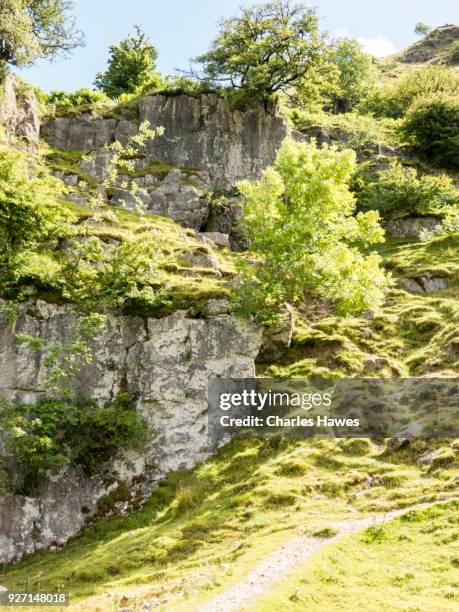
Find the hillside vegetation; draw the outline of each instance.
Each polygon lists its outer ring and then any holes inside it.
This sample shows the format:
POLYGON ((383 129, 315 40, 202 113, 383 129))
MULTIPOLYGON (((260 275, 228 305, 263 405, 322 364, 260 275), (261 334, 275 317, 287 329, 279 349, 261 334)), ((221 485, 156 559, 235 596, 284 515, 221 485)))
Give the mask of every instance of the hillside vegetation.
MULTIPOLYGON (((353 40, 334 43, 319 31, 316 13, 276 1, 243 10, 239 17, 225 21, 209 51, 196 59, 200 67, 187 78, 164 77, 156 72, 156 51, 140 30, 112 48, 106 72, 97 74, 97 91, 38 93, 45 117, 123 117, 140 129, 127 144, 106 143, 106 178, 98 180, 83 169, 92 151, 63 151, 41 142, 35 149, 15 136, 4 137, 0 150, 0 297, 11 304, 7 314, 14 317, 15 304, 33 300, 72 305, 84 314, 163 318, 181 309, 196 320, 210 316, 215 299, 273 333, 288 302, 295 320, 291 341, 277 354, 259 356, 256 366, 259 377, 389 377, 457 378, 459 369, 459 26, 439 27, 404 52, 376 63, 353 40), (200 95, 210 91, 228 100, 229 109, 242 113, 253 105, 265 112, 281 112, 295 137, 283 142, 275 161, 260 177, 206 193, 213 214, 226 214, 236 199, 240 215, 230 230, 245 238, 238 252, 200 232, 145 210, 134 181, 147 175, 161 181, 178 168, 181 186, 195 187, 196 168, 151 160, 144 167, 146 142, 159 136, 161 127, 138 123, 138 100, 153 93, 200 95), (117 188, 129 195, 128 204, 112 200, 117 188), (293 61, 278 51, 289 43, 293 61), (269 14, 285 4, 289 10, 269 14)), ((331 542, 305 565, 300 565, 254 605, 253 610, 456 610, 459 596, 458 503, 459 443, 454 440, 317 439, 313 440, 248 439, 232 441, 192 470, 169 473, 141 508, 127 516, 119 516, 131 493, 124 481, 101 499, 82 533, 64 546, 33 555, 3 570, 0 585, 69 592, 73 610, 195 610, 244 578, 255 565, 298 533, 322 540, 337 535, 336 524, 351 518, 374 517, 374 525, 348 538, 331 542), (390 522, 383 519, 388 511, 406 508, 408 513, 390 522)), ((62 431, 40 438, 49 450, 62 431)), ((8 421, 4 437, 24 434, 8 421)), ((33 477, 47 478, 56 471, 38 468, 33 477)), ((19 48, 3 65, 20 63, 19 48)), ((26 416, 40 419, 38 403, 26 416)), ((110 439, 110 422, 100 427, 110 439)))

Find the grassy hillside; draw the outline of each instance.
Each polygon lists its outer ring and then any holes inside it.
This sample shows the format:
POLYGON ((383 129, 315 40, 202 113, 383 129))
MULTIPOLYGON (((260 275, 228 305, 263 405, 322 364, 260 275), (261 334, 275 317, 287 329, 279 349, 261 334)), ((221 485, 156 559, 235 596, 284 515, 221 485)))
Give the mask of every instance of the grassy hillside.
POLYGON ((252 609, 257 612, 267 612, 280 609, 320 611, 326 609, 338 609, 342 612, 368 608, 369 602, 374 611, 410 609, 424 612, 457 610, 459 593, 458 589, 459 547, 459 502, 452 503, 413 512, 391 522, 368 528, 365 532, 355 535, 329 547, 312 562, 299 568, 272 594, 258 602, 252 609))
POLYGON ((277 547, 290 536, 299 532, 321 536, 332 521, 386 512, 391 509, 437 500, 454 495, 457 461, 445 466, 419 466, 414 459, 433 446, 423 441, 395 454, 365 440, 273 442, 248 440, 233 442, 212 459, 190 472, 171 474, 150 498, 144 509, 127 518, 102 521, 89 528, 86 533, 59 552, 38 555, 8 570, 0 582, 8 584, 28 579, 30 588, 58 588, 70 592, 73 600, 84 600, 81 610, 116 609, 120 604, 133 610, 136 602, 151 600, 155 604, 167 602, 167 610, 190 610, 242 576, 258 560, 277 547))

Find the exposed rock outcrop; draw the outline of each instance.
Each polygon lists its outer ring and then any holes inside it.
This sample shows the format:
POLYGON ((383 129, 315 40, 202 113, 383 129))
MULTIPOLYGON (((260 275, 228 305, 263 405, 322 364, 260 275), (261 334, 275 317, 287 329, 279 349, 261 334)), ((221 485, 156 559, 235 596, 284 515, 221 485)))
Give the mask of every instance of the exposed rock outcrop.
POLYGON ((38 142, 40 127, 40 119, 38 102, 32 90, 23 88, 20 94, 17 90, 17 83, 13 75, 7 75, 3 85, 3 91, 0 96, 0 125, 5 126, 7 137, 17 138, 21 141, 25 141, 29 146, 36 146, 38 142))
POLYGON ((410 217, 399 219, 389 220, 384 225, 387 235, 394 238, 417 238, 423 230, 431 231, 441 224, 441 219, 433 216, 426 216, 424 217, 410 217))
MULTIPOLYGON (((266 112, 261 104, 244 111, 231 111, 226 100, 215 94, 202 94, 198 96, 157 94, 143 98, 139 103, 139 122, 148 121, 152 127, 164 127, 164 135, 155 139, 148 144, 148 157, 152 160, 159 160, 175 166, 193 167, 209 173, 212 184, 227 186, 238 180, 257 176, 265 167, 273 162, 278 148, 290 130, 282 117, 266 112)), ((42 127, 41 135, 56 148, 75 151, 86 151, 103 146, 117 140, 123 143, 137 131, 137 125, 122 118, 96 118, 89 115, 78 117, 61 117, 45 121, 42 127)))
MULTIPOLYGON (((211 192, 216 189, 230 189, 237 180, 256 177, 273 161, 284 138, 291 132, 283 117, 265 111, 261 104, 244 111, 231 111, 226 100, 215 94, 202 94, 198 96, 157 94, 140 99, 138 110, 140 122, 148 121, 152 127, 164 127, 164 134, 147 143, 144 155, 134 161, 134 179, 138 187, 136 195, 147 212, 168 216, 183 225, 198 230, 228 234, 232 248, 243 248, 244 242, 234 230, 240 210, 237 202, 224 210, 211 210, 211 192)), ((81 170, 99 184, 106 178, 110 155, 105 146, 115 141, 125 144, 138 132, 138 124, 123 118, 100 118, 87 114, 78 117, 59 117, 44 121, 40 136, 57 149, 87 153, 79 163, 81 170)), ((123 185, 131 185, 131 177, 121 175, 110 199, 115 203, 135 208, 136 202, 123 185)), ((68 197, 75 201, 82 201, 76 191, 68 197)), ((65 179, 69 185, 73 179, 68 175, 65 179)))
MULTIPOLYGON (((87 396, 102 402, 111 399, 120 391, 127 391, 136 409, 150 426, 153 435, 142 454, 122 454, 108 465, 103 466, 99 474, 90 478, 75 470, 64 472, 42 483, 36 497, 8 496, 0 498, 0 563, 8 563, 36 550, 63 544, 104 508, 107 498, 119 512, 139 504, 168 471, 189 467, 209 456, 211 450, 207 436, 207 383, 209 378, 218 377, 250 378, 254 376, 254 361, 261 343, 261 330, 248 321, 238 319, 227 313, 227 304, 215 304, 206 319, 191 319, 183 310, 165 318, 144 320, 132 317, 109 317, 105 328, 92 343, 93 362, 82 367, 72 384, 77 395, 87 396), (121 486, 129 492, 127 496, 118 495, 121 486)), ((16 334, 21 333, 43 338, 49 342, 67 343, 81 316, 69 306, 57 306, 39 301, 22 305, 13 324, 9 323, 6 314, 0 314, 0 395, 18 401, 34 402, 42 393, 47 371, 43 355, 18 342, 16 334)))

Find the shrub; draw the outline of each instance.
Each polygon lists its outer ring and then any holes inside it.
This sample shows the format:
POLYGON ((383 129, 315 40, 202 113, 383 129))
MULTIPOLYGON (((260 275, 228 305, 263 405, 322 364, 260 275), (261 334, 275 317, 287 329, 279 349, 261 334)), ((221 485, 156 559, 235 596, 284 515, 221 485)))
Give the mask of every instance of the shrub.
POLYGON ((239 187, 246 200, 243 216, 243 227, 251 241, 250 250, 260 261, 257 265, 248 264, 242 268, 245 280, 240 300, 243 310, 256 311, 260 319, 267 323, 275 323, 276 314, 283 302, 299 302, 309 293, 334 300, 341 312, 357 311, 375 307, 381 301, 385 280, 377 254, 363 255, 358 247, 359 243, 368 245, 382 240, 383 232, 378 223, 379 214, 372 212, 353 216, 355 200, 347 185, 355 167, 355 154, 351 150, 341 151, 329 147, 317 148, 315 144, 297 143, 287 139, 279 151, 274 166, 266 170, 261 180, 240 183, 239 187))
POLYGON ((45 102, 50 112, 50 113, 71 111, 75 112, 82 112, 110 102, 110 100, 106 94, 100 91, 96 91, 86 88, 82 88, 71 93, 63 91, 53 91, 45 98, 45 102))
POLYGON ((403 117, 415 100, 443 94, 454 96, 459 95, 459 75, 454 71, 445 67, 434 66, 412 71, 398 79, 394 85, 377 89, 364 104, 364 110, 370 111, 376 114, 396 118, 403 117))
POLYGON ((383 217, 399 218, 411 215, 420 215, 435 212, 441 212, 453 207, 459 203, 459 193, 451 179, 445 175, 436 176, 430 175, 418 176, 418 172, 412 168, 406 168, 399 162, 393 162, 389 169, 378 172, 375 177, 367 182, 360 176, 361 188, 358 192, 358 208, 363 211, 378 210, 383 217))
POLYGON ((4 254, 12 250, 33 246, 38 241, 42 241, 58 235, 63 229, 65 221, 70 219, 71 215, 63 211, 58 199, 63 190, 63 184, 49 175, 46 169, 40 165, 34 167, 34 177, 30 176, 31 168, 24 154, 12 151, 5 147, 0 147, 0 250, 4 254))
POLYGON ((135 411, 129 409, 127 395, 121 394, 117 399, 101 407, 88 400, 72 403, 53 398, 41 397, 35 405, 21 403, 14 406, 3 401, 0 407, 0 422, 6 434, 6 455, 3 459, 3 472, 7 473, 10 486, 15 492, 30 493, 38 484, 39 478, 49 471, 55 471, 65 466, 81 466, 88 475, 96 473, 98 466, 112 457, 122 448, 137 448, 145 441, 147 429, 135 411))
POLYGON ((459 167, 459 97, 441 96, 417 101, 411 107, 401 127, 401 134, 413 151, 429 160, 443 167, 459 167))
POLYGON ((450 59, 451 63, 455 64, 459 64, 459 41, 456 41, 453 46, 450 53, 450 59))

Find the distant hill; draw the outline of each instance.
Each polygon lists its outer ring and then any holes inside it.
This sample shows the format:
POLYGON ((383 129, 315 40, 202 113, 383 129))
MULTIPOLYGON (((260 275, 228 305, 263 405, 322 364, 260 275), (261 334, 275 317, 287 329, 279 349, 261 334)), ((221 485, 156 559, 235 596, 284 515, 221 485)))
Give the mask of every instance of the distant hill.
POLYGON ((443 26, 436 28, 427 35, 403 51, 394 56, 397 61, 405 63, 425 63, 440 64, 459 65, 459 25, 448 24, 443 26))

